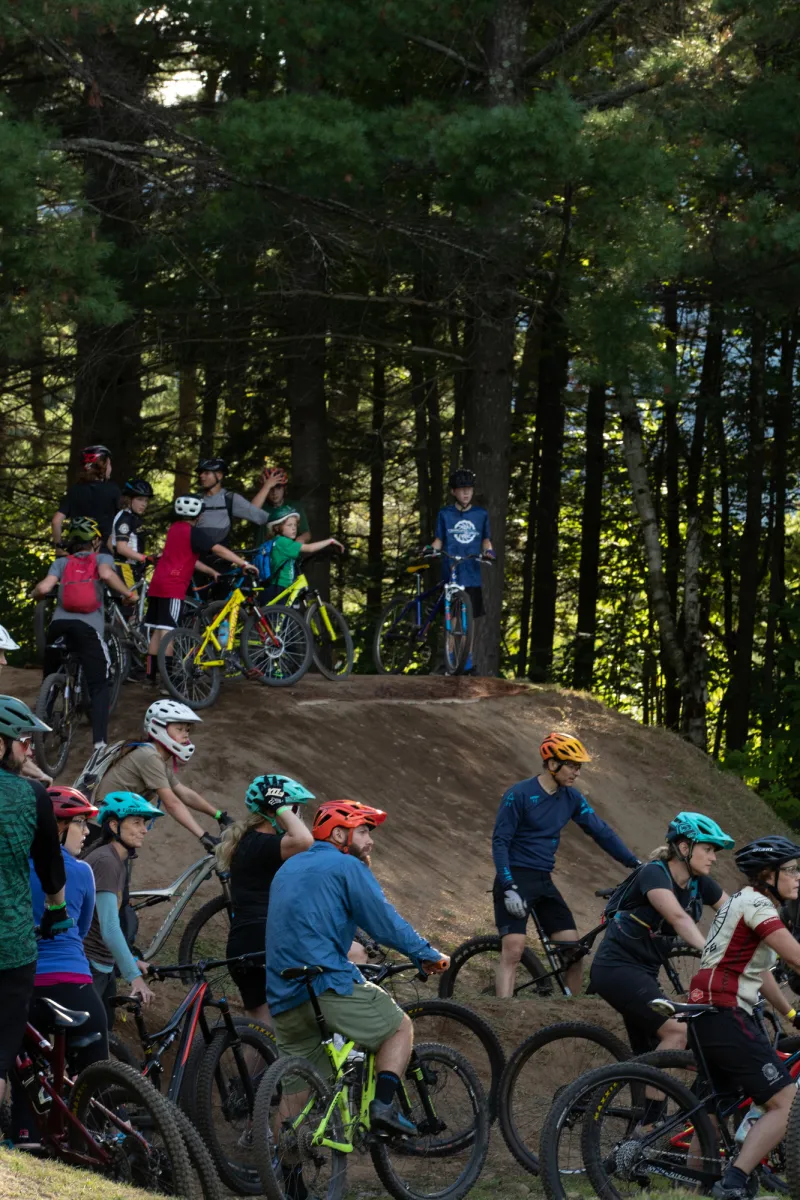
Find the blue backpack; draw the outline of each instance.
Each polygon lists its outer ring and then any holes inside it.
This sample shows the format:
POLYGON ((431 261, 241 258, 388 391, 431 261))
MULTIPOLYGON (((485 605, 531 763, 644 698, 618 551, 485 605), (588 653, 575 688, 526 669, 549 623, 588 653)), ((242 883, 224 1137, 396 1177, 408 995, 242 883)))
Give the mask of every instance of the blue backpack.
POLYGON ((271 539, 261 544, 251 560, 258 570, 258 578, 260 583, 265 583, 269 580, 271 573, 271 554, 275 539, 271 539))

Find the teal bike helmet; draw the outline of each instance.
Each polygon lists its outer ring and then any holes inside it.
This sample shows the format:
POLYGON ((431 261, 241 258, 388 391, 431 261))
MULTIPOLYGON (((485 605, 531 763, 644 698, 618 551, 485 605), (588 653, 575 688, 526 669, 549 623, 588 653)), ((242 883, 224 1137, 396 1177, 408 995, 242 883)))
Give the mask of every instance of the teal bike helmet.
POLYGON ((131 792, 118 791, 108 793, 101 802, 101 806, 98 819, 101 825, 112 817, 121 821, 127 817, 140 816, 149 819, 162 816, 162 810, 152 805, 139 794, 131 792))
POLYGON ((672 843, 684 839, 692 843, 708 844, 720 850, 731 850, 734 845, 734 839, 727 835, 715 821, 701 813, 684 811, 677 814, 675 818, 671 821, 667 830, 666 839, 667 843, 672 843))
POLYGON ((50 727, 38 718, 34 714, 26 704, 20 700, 8 695, 0 695, 0 736, 10 742, 26 736, 36 732, 50 732, 50 727))
POLYGON ((294 808, 316 798, 305 786, 290 777, 277 774, 256 776, 247 789, 245 797, 245 806, 251 811, 270 821, 277 830, 283 832, 277 824, 274 817, 274 811, 269 808, 266 803, 270 789, 281 788, 285 794, 286 802, 294 808))

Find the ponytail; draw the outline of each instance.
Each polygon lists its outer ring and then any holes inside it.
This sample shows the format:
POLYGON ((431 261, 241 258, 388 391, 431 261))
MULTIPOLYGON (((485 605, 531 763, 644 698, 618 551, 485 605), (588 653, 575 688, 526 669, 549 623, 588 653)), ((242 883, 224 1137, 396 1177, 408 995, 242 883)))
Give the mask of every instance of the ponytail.
POLYGON ((215 852, 219 868, 223 870, 230 870, 232 858, 241 840, 245 833, 263 823, 266 818, 261 814, 253 812, 248 814, 243 820, 234 823, 223 832, 220 844, 216 847, 215 852))

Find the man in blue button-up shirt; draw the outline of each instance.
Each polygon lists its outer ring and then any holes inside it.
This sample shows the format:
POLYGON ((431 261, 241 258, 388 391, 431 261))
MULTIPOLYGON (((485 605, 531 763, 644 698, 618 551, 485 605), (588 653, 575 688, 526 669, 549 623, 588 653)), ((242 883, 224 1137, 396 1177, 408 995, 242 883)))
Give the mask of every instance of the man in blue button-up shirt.
POLYGON ((359 969, 347 957, 358 926, 380 943, 404 953, 430 973, 448 969, 449 959, 431 946, 390 905, 368 866, 374 827, 387 819, 383 811, 351 801, 335 801, 322 804, 314 818, 315 845, 307 852, 288 860, 278 871, 271 886, 266 935, 267 998, 282 1055, 303 1055, 327 1076, 330 1069, 304 979, 284 980, 283 971, 305 965, 321 968, 312 985, 328 1027, 376 1054, 376 1098, 370 1106, 371 1128, 408 1134, 414 1129, 392 1106, 393 1097, 408 1064, 413 1042, 411 1021, 387 993, 364 979, 359 969))

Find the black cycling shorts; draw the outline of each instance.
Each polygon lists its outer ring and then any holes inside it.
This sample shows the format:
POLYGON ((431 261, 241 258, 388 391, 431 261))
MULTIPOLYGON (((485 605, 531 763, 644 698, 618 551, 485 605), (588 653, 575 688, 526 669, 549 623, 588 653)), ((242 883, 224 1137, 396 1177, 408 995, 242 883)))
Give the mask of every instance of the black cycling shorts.
POLYGON ((695 1031, 706 1060, 713 1083, 719 1091, 736 1094, 742 1093, 760 1105, 794 1082, 784 1062, 779 1056, 756 1018, 738 1006, 700 1015, 695 1022, 695 1031))
POLYGON ((657 976, 633 965, 613 964, 604 965, 594 961, 591 968, 590 979, 591 991, 598 994, 622 1016, 631 1047, 636 1055, 646 1053, 658 1046, 657 1031, 667 1018, 654 1012, 649 1006, 649 1001, 664 995, 657 976))
POLYGON ((0 996, 2 1000, 3 1019, 0 1023, 0 1079, 5 1080, 9 1069, 13 1066, 21 1048, 31 999, 33 993, 36 970, 36 960, 32 962, 15 968, 0 971, 0 996))
MULTIPOLYGON (((525 868, 512 868, 512 876, 523 899, 533 908, 545 934, 549 936, 553 933, 576 929, 574 917, 548 872, 525 868)), ((497 876, 493 888, 495 923, 501 937, 511 934, 526 934, 527 919, 515 918, 506 909, 503 896, 506 888, 497 876)))
MULTIPOLYGON (((229 971, 240 993, 243 1007, 250 1012, 266 1003, 266 976, 265 961, 261 959, 239 964, 231 964, 229 971)), ((226 951, 226 958, 265 950, 265 923, 254 922, 232 928, 229 934, 226 951)))

